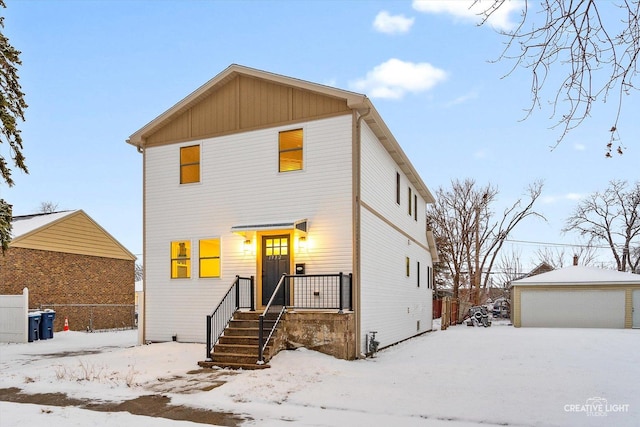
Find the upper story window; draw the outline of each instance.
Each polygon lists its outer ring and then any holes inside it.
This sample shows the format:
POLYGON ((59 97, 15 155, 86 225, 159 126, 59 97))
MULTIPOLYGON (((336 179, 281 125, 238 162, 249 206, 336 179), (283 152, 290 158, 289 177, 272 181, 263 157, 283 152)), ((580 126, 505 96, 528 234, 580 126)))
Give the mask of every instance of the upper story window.
POLYGON ((412 190, 409 186, 408 191, 408 214, 411 215, 412 215, 412 190))
POLYGON ((196 145, 192 146, 180 147, 180 184, 183 184, 200 182, 200 145, 196 145))
POLYGON ((211 278, 220 277, 220 239, 218 238, 212 239, 200 240, 199 244, 200 278, 211 278))
POLYGON ((399 206, 401 202, 401 184, 400 173, 396 172, 396 202, 399 206))
POLYGON ((418 203, 417 196, 418 195, 414 194, 414 206, 413 204, 414 213, 413 211, 414 216, 414 220, 417 221, 418 219, 418 203))
POLYGON ((299 170, 303 169, 303 129, 297 129, 295 130, 284 131, 279 133, 279 172, 283 172, 299 170))
POLYGON ((190 278, 191 264, 191 241, 173 241, 171 244, 171 278, 190 278))

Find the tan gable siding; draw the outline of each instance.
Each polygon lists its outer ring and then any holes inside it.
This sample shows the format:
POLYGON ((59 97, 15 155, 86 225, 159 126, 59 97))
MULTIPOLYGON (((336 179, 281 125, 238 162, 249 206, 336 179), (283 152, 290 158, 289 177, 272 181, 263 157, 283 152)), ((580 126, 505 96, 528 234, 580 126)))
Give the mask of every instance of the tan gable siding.
POLYGON ((325 96, 315 93, 298 89, 293 89, 293 103, 292 120, 299 120, 316 117, 319 117, 336 113, 348 112, 348 108, 345 100, 325 96))
POLYGON ((240 125, 241 129, 250 129, 277 123, 283 123, 289 120, 289 108, 290 104, 288 87, 258 79, 244 77, 240 77, 240 125))
POLYGON ((78 212, 48 226, 37 230, 13 241, 10 246, 31 249, 77 254, 119 259, 133 260, 136 258, 92 220, 82 211, 78 212))
POLYGON ((221 87, 209 96, 205 98, 191 109, 192 131, 195 138, 202 136, 231 132, 238 128, 238 116, 237 105, 238 93, 236 80, 221 87))
POLYGON ((288 86, 258 78, 239 75, 217 86, 195 103, 154 132, 146 137, 146 146, 156 146, 165 144, 206 138, 259 129, 291 122, 300 122, 351 113, 346 100, 288 86))

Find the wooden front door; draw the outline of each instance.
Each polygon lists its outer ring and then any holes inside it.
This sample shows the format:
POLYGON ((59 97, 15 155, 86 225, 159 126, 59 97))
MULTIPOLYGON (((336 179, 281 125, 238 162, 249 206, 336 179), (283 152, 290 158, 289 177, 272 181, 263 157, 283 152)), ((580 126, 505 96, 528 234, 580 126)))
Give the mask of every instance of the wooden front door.
MULTIPOLYGON (((283 273, 288 275, 290 271, 290 239, 290 235, 276 235, 274 236, 263 236, 262 241, 262 306, 267 305, 283 273)), ((272 304, 279 305, 284 305, 284 287, 281 287, 272 304)))

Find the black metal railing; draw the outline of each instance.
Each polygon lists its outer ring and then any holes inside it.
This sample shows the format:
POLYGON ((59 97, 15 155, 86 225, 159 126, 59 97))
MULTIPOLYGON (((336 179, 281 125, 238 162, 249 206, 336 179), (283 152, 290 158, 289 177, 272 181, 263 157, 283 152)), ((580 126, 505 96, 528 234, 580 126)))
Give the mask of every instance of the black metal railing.
POLYGON ((352 309, 352 274, 348 274, 338 273, 339 274, 317 275, 286 275, 285 302, 288 307, 299 309, 336 309, 340 311, 352 309))
POLYGON ((286 293, 287 287, 285 284, 287 275, 283 273, 263 312, 259 317, 259 329, 258 333, 259 337, 258 342, 258 364, 264 364, 264 352, 282 316, 286 309, 286 304, 279 305, 274 303, 276 297, 279 293, 280 289, 284 287, 285 299, 285 303, 287 299, 286 293), (267 336, 265 340, 265 332, 267 332, 267 336))
POLYGON ((336 309, 341 313, 345 310, 352 310, 352 274, 339 273, 326 275, 282 275, 263 312, 259 318, 259 355, 258 364, 264 364, 264 353, 283 314, 287 307, 298 309, 336 309), (284 296, 282 305, 274 303, 281 291, 284 296))
POLYGON ((248 308, 255 311, 255 293, 254 276, 247 278, 237 276, 227 292, 211 315, 207 315, 207 349, 206 360, 211 360, 211 353, 215 344, 218 340, 233 317, 234 313, 241 308, 248 308))

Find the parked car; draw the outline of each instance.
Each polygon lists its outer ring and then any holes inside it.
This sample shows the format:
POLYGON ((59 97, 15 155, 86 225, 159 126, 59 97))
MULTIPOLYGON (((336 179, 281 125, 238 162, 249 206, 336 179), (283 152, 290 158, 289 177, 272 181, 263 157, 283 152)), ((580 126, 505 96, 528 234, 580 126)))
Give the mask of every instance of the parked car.
POLYGON ((494 302, 492 312, 493 318, 509 318, 510 314, 510 305, 508 300, 504 299, 499 299, 494 302))

